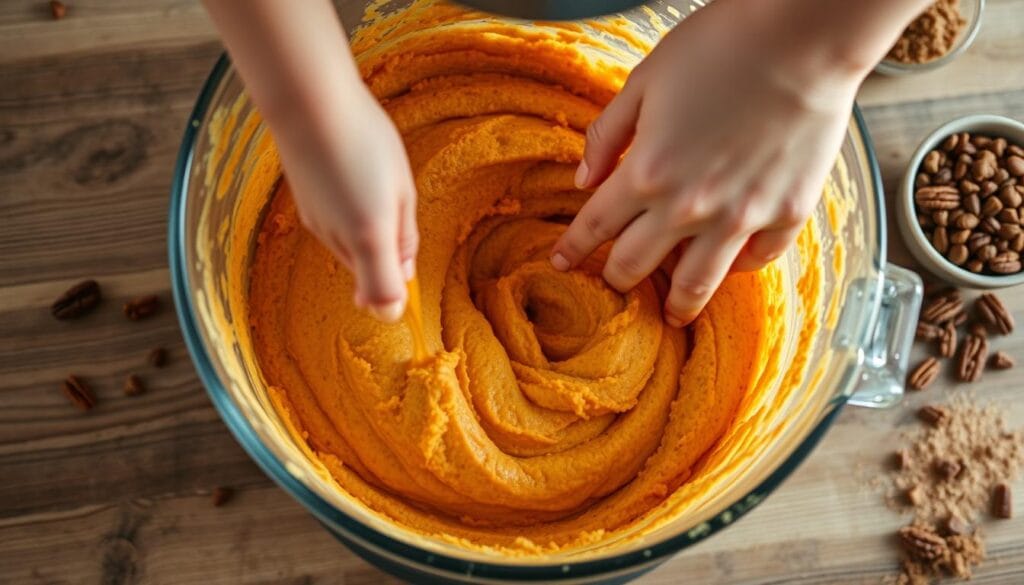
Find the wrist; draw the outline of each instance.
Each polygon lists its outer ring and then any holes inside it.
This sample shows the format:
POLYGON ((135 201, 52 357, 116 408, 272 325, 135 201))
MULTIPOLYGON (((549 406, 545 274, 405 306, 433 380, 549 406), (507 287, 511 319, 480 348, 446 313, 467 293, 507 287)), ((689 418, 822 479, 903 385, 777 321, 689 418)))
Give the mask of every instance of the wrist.
POLYGON ((807 92, 812 102, 816 99, 826 100, 837 95, 852 94, 892 45, 906 24, 927 4, 929 0, 859 0, 853 3, 846 0, 764 0, 756 2, 740 2, 736 0, 725 0, 714 4, 731 11, 731 17, 741 30, 739 34, 754 46, 755 55, 764 63, 771 63, 765 72, 793 91, 807 92))

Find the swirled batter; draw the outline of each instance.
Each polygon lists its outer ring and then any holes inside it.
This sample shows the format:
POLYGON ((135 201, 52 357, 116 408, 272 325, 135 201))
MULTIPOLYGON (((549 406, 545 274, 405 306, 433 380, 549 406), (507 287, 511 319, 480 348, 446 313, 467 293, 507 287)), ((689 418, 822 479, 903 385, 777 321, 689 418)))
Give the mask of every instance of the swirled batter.
POLYGON ((573 188, 573 173, 583 151, 585 129, 621 85, 623 72, 594 69, 566 43, 494 26, 482 29, 452 27, 408 36, 360 61, 366 81, 385 106, 405 139, 419 194, 418 218, 422 239, 417 269, 422 296, 423 329, 431 358, 413 363, 411 330, 404 323, 385 325, 351 305, 354 281, 319 242, 299 225, 287 182, 282 182, 264 219, 251 271, 250 318, 256 352, 276 405, 343 489, 378 513, 418 532, 506 550, 549 550, 602 541, 640 519, 701 471, 702 459, 729 428, 742 399, 762 379, 771 336, 779 335, 778 280, 771 270, 730 276, 691 328, 684 332, 665 326, 660 316, 668 279, 660 271, 624 295, 614 291, 599 276, 608 248, 602 248, 577 270, 559 274, 548 263, 550 248, 589 195, 573 188))

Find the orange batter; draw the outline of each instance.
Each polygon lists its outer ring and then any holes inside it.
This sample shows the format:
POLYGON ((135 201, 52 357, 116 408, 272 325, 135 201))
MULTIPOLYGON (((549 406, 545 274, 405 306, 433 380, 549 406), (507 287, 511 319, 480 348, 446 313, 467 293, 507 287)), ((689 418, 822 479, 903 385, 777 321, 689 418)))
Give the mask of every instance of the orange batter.
POLYGON ((602 541, 639 520, 700 471, 704 457, 729 428, 744 396, 761 380, 770 336, 779 333, 778 314, 768 309, 779 283, 767 273, 731 275, 687 333, 665 326, 660 315, 668 281, 660 271, 624 295, 614 291, 599 276, 608 248, 602 248, 578 270, 559 274, 547 261, 552 246, 589 194, 573 188, 573 173, 583 151, 585 129, 621 84, 623 71, 595 70, 566 43, 533 37, 520 29, 489 26, 486 30, 455 27, 411 36, 360 55, 363 74, 405 139, 419 194, 418 220, 423 239, 417 265, 426 358, 415 359, 409 321, 386 326, 352 305, 354 279, 310 233, 300 227, 287 182, 282 182, 264 219, 251 271, 249 313, 257 358, 277 407, 342 488, 378 513, 419 533, 510 550, 551 550, 602 541))

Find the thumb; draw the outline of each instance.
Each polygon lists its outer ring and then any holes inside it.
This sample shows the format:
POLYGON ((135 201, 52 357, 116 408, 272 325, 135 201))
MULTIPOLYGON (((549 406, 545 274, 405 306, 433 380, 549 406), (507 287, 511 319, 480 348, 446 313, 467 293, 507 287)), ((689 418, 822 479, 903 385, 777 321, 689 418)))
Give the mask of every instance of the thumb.
POLYGON ((613 171, 620 157, 632 140, 639 111, 641 93, 628 83, 623 89, 606 107, 602 114, 591 123, 587 130, 584 154, 575 176, 576 188, 591 188, 603 182, 613 171))

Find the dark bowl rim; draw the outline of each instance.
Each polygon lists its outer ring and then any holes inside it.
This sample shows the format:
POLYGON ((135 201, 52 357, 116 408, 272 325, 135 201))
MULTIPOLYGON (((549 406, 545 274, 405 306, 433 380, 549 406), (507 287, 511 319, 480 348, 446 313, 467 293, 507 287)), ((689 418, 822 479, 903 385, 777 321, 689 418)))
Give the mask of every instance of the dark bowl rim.
MULTIPOLYGON (((599 576, 607 578, 617 574, 632 574, 650 567, 728 526, 754 508, 804 461, 833 422, 848 398, 847 393, 837 393, 825 410, 822 418, 784 462, 744 497, 707 521, 707 529, 695 533, 692 529, 641 549, 602 559, 528 566, 464 560, 411 545, 378 531, 337 509, 294 477, 262 441, 228 393, 217 374, 198 328, 186 265, 185 238, 185 203, 188 197, 187 187, 198 132, 218 86, 230 67, 228 56, 222 53, 206 80, 187 122, 174 171, 171 192, 168 225, 168 248, 172 291, 183 336, 197 372, 216 409, 238 442, 263 471, 331 530, 403 565, 411 564, 420 570, 439 571, 448 578, 540 581, 574 579, 599 576)), ((870 167, 871 181, 876 197, 877 246, 874 261, 879 272, 885 264, 886 239, 884 199, 878 163, 866 124, 858 106, 854 103, 853 114, 870 167)))

